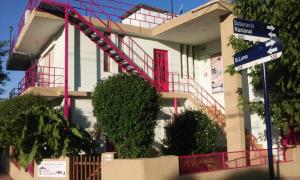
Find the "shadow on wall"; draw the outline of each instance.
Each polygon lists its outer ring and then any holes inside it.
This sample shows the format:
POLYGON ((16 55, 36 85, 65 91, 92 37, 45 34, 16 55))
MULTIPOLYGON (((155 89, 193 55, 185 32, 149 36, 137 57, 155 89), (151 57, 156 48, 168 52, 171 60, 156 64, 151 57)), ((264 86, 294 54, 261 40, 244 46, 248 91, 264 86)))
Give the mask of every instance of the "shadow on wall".
POLYGON ((169 179, 167 180, 200 180, 200 179, 193 176, 178 176, 176 177, 172 177, 169 179))
POLYGON ((268 171, 256 169, 254 169, 252 170, 242 171, 238 173, 235 173, 231 175, 226 177, 224 180, 269 180, 269 175, 268 171))
POLYGON ((8 173, 10 169, 9 162, 9 157, 8 152, 6 152, 2 149, 0 149, 1 153, 0 151, 0 175, 5 174, 7 174, 8 173))
POLYGON ((72 116, 72 122, 73 122, 77 125, 85 129, 88 129, 93 128, 92 123, 93 122, 89 121, 88 117, 84 115, 83 111, 80 109, 76 107, 74 108, 73 106, 72 110, 72 114, 71 112, 72 116))
POLYGON ((233 174, 222 177, 224 172, 225 171, 217 171, 209 173, 209 175, 207 174, 202 176, 199 173, 197 178, 197 174, 193 175, 182 176, 172 177, 167 180, 171 180, 213 180, 220 180, 218 179, 227 180, 269 180, 268 171, 261 170, 257 169, 252 169, 254 170, 250 170, 244 171, 242 170, 238 173, 233 173, 233 174))
POLYGON ((225 130, 221 131, 223 132, 219 132, 216 140, 216 147, 215 152, 226 152, 227 150, 227 141, 225 133, 225 130))

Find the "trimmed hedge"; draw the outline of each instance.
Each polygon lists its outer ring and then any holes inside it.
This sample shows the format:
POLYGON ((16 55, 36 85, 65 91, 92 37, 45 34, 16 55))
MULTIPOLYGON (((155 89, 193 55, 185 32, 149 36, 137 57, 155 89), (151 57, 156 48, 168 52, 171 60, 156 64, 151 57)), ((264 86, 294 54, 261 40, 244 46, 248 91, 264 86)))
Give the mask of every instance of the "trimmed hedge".
POLYGON ((115 145, 119 156, 125 158, 134 158, 149 157, 151 153, 151 149, 154 139, 154 129, 156 125, 157 114, 160 108, 159 105, 159 94, 154 87, 148 84, 142 77, 136 75, 118 74, 117 75, 111 76, 107 79, 99 82, 96 87, 93 97, 94 114, 97 118, 100 128, 102 128, 109 138, 115 145))
POLYGON ((165 147, 163 149, 163 153, 169 155, 179 155, 204 154, 214 152, 216 148, 216 141, 220 134, 223 134, 223 132, 216 122, 211 119, 205 114, 200 111, 190 110, 186 110, 178 115, 174 114, 172 121, 169 122, 165 128, 166 137, 163 142, 165 147))

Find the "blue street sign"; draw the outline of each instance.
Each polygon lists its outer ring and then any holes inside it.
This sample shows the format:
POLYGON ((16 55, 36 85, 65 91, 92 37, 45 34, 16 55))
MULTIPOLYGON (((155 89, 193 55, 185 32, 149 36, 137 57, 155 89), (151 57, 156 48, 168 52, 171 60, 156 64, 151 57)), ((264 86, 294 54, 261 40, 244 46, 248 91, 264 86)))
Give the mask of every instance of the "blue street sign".
POLYGON ((260 22, 247 20, 243 19, 235 18, 233 21, 233 27, 234 33, 236 37, 244 39, 244 40, 253 41, 263 42, 270 39, 271 38, 275 38, 279 36, 278 30, 274 27, 275 26, 265 24, 260 22))
POLYGON ((278 38, 274 38, 276 39, 271 39, 263 43, 259 43, 259 44, 255 46, 235 54, 234 57, 234 62, 235 68, 237 71, 241 70, 263 63, 279 58, 282 54, 282 47, 278 38))

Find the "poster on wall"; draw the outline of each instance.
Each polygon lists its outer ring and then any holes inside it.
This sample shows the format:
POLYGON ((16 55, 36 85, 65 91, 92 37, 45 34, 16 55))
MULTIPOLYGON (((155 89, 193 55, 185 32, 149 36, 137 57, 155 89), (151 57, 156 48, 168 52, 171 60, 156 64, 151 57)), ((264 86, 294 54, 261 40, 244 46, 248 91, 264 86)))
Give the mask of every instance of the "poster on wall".
POLYGON ((212 92, 213 94, 218 93, 220 93, 224 91, 223 87, 224 83, 223 80, 223 70, 222 59, 221 55, 216 55, 211 57, 211 76, 212 92))
POLYGON ((42 161, 38 166, 38 176, 41 177, 46 177, 61 178, 65 178, 66 176, 66 161, 42 161))

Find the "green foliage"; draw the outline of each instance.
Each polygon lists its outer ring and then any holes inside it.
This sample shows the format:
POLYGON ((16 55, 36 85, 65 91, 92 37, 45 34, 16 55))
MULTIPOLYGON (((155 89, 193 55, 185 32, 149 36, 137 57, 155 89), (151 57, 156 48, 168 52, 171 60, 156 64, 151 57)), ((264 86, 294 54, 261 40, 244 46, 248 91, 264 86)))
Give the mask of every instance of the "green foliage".
POLYGON ((19 114, 17 121, 24 121, 24 126, 17 139, 17 142, 15 147, 19 152, 18 158, 24 167, 34 160, 38 162, 39 161, 44 158, 56 158, 64 156, 68 153, 76 154, 82 151, 89 153, 93 153, 94 146, 93 141, 90 135, 84 130, 76 126, 72 123, 66 120, 63 115, 60 111, 46 106, 39 106, 35 107, 32 107, 25 111, 19 114))
POLYGON ((2 65, 2 58, 6 56, 7 54, 7 50, 3 48, 6 48, 8 44, 8 42, 6 41, 0 41, 0 93, 1 95, 4 91, 4 89, 2 88, 5 84, 8 79, 8 74, 5 72, 4 71, 2 65))
POLYGON ((159 95, 154 86, 151 86, 140 76, 124 74, 118 74, 110 77, 106 80, 101 81, 97 84, 93 98, 94 113, 97 118, 99 125, 107 135, 110 140, 115 143, 117 151, 119 156, 125 158, 131 158, 148 157, 151 152, 151 146, 154 140, 154 130, 156 123, 157 114, 159 110, 159 95))
POLYGON ((164 146, 167 148, 163 148, 163 154, 181 155, 204 154, 214 152, 216 149, 216 145, 217 137, 221 134, 223 134, 223 132, 216 122, 211 119, 205 114, 200 111, 189 110, 185 110, 185 111, 177 115, 175 114, 172 120, 167 125, 165 128, 166 132, 166 139, 164 139, 164 146))
POLYGON ((18 134, 21 132, 24 126, 24 121, 18 119, 20 114, 21 113, 29 109, 33 106, 43 105, 47 105, 48 103, 44 97, 31 95, 29 94, 30 95, 25 95, 10 99, 0 102, 0 146, 3 147, 7 148, 11 145, 15 145, 16 143, 18 134))
MULTIPOLYGON (((271 113, 273 124, 287 132, 292 126, 299 130, 300 124, 300 50, 300 20, 300 0, 295 0, 234 0, 235 14, 246 19, 255 20, 274 25, 279 30, 280 38, 283 48, 283 54, 281 58, 272 62, 268 63, 267 67, 268 69, 268 78, 270 90, 271 113)), ((262 75, 259 67, 255 67, 249 74, 252 80, 251 83, 257 92, 261 92, 262 88, 262 75)), ((264 113, 263 109, 262 102, 251 102, 249 108, 263 117, 264 113)), ((242 47, 244 43, 231 43, 231 44, 235 50, 239 51, 239 46, 242 47)))

